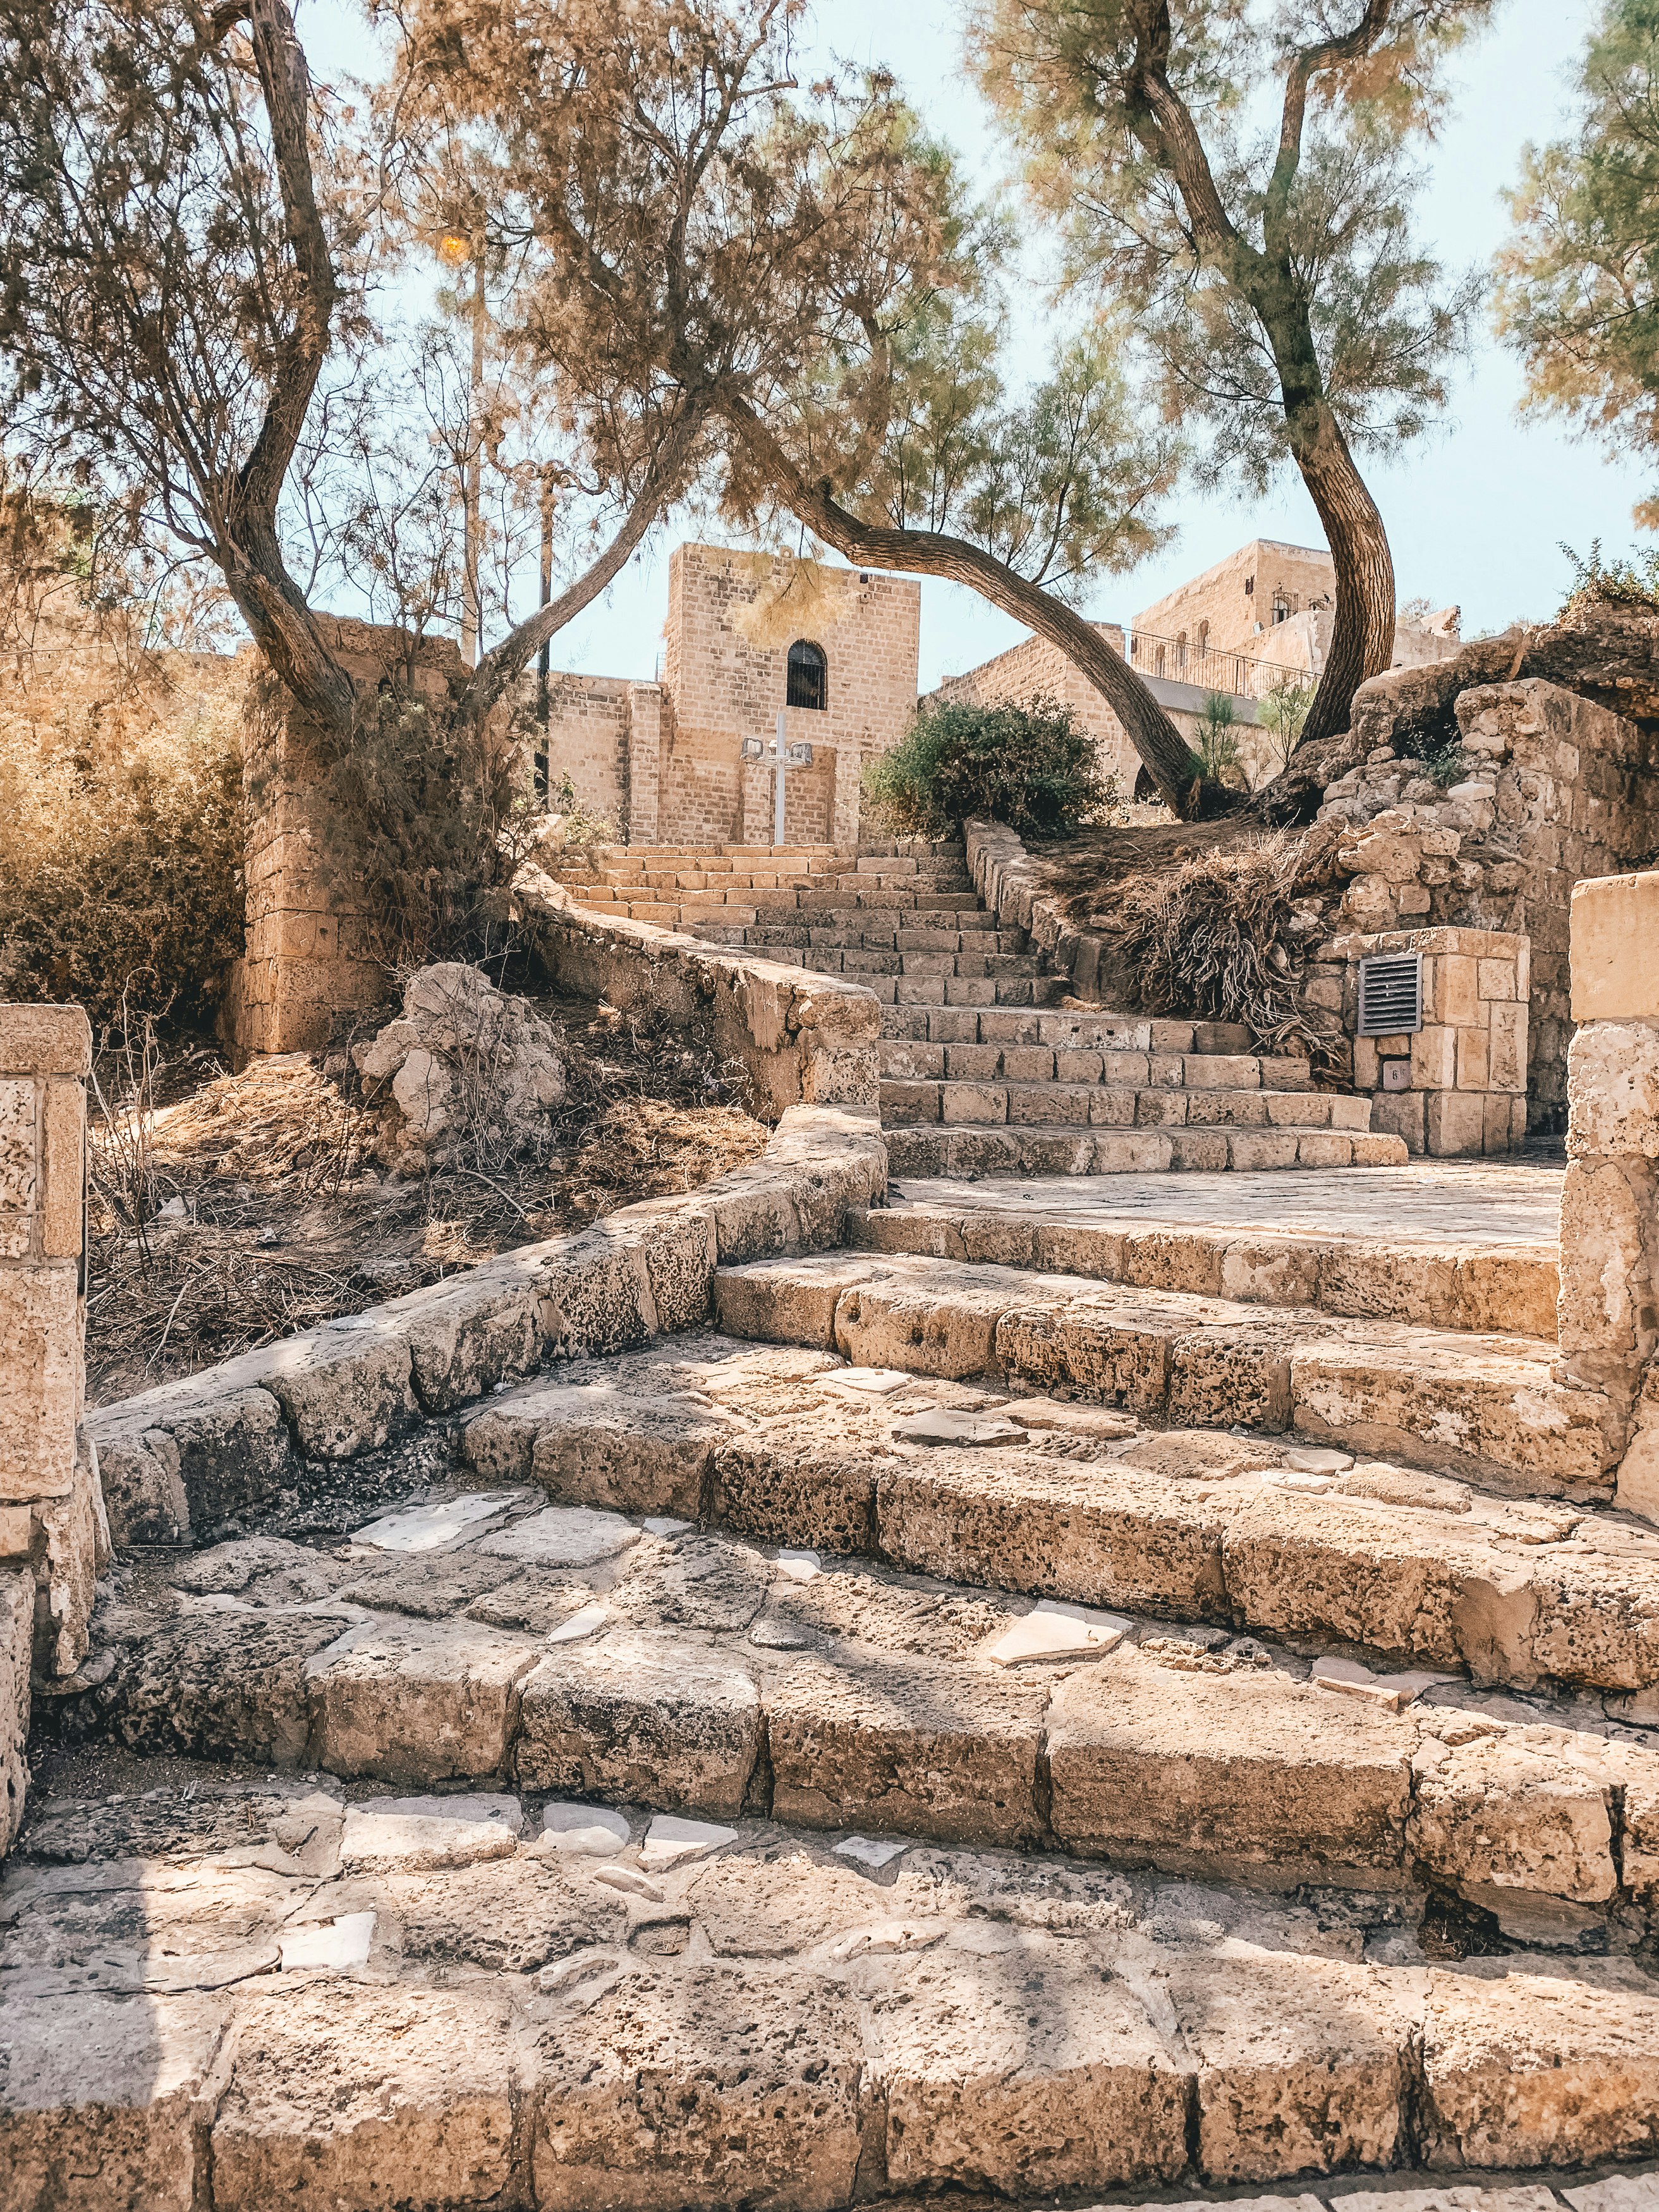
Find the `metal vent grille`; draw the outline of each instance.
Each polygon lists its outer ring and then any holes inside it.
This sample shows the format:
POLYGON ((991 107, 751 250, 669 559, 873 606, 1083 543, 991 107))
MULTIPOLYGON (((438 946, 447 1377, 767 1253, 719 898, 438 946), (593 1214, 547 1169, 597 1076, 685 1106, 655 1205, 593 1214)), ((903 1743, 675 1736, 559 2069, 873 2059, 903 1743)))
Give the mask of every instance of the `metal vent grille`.
POLYGON ((1383 1036, 1416 1033, 1422 1028, 1422 968, 1420 954, 1371 957, 1359 962, 1358 1033, 1363 1036, 1383 1036))

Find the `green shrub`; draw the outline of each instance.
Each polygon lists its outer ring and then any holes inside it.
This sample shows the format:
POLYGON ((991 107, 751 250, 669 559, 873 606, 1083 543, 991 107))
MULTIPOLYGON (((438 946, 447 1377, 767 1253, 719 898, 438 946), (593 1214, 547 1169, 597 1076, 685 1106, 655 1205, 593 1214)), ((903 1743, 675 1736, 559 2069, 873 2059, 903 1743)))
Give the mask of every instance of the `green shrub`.
POLYGON ((1559 614, 1563 617, 1593 605, 1620 607, 1643 613, 1659 612, 1659 552, 1650 550, 1638 551, 1631 557, 1603 560, 1600 538, 1592 539, 1589 557, 1582 558, 1564 541, 1559 546, 1572 568, 1574 580, 1561 605, 1559 614))
POLYGON ((180 728, 157 727, 139 745, 112 747, 103 757, 43 747, 38 733, 21 720, 0 726, 0 1000, 78 1000, 98 1026, 119 1018, 123 1009, 203 1027, 213 1018, 229 962, 243 951, 243 817, 234 714, 220 703, 180 728))
POLYGON ((1243 782, 1242 755, 1231 696, 1212 690, 1206 695, 1198 717, 1194 757, 1204 779, 1213 783, 1243 782))
POLYGON ((1097 769, 1094 741, 1067 707, 1040 696, 1022 706, 981 707, 951 703, 915 716, 903 738, 866 770, 863 789, 874 819, 893 834, 936 839, 953 834, 969 817, 997 820, 1023 836, 1042 837, 1064 834, 1115 802, 1115 785, 1097 769))

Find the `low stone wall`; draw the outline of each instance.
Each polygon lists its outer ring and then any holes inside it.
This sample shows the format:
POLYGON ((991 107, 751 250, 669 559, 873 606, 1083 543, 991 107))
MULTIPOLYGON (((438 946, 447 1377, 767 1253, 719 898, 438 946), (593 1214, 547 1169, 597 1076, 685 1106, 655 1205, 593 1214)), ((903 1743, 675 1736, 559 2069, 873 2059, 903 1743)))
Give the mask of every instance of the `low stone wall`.
POLYGON ((690 936, 579 907, 541 868, 528 863, 514 878, 512 893, 529 942, 555 988, 578 996, 602 999, 622 1011, 678 1024, 708 1023, 716 1051, 744 1066, 755 1112, 773 1121, 799 1103, 877 1105, 880 1006, 873 994, 850 981, 723 951, 690 936))
POLYGON ((404 1297, 292 1337, 94 1413, 88 1424, 100 1456, 111 1523, 118 1540, 182 1544, 292 1487, 302 1462, 345 1460, 374 1449, 553 1359, 611 1354, 708 1321, 715 1265, 834 1248, 846 1240, 848 1210, 880 1201, 886 1188, 886 1155, 875 1106, 818 1105, 788 1109, 761 1159, 684 1195, 624 1207, 585 1232, 527 1246, 404 1297))
POLYGON ((1372 933, 1445 926, 1528 936, 1532 945, 1528 1086, 1532 1127, 1559 1130, 1565 1121, 1568 1014, 1569 907, 1574 884, 1645 860, 1659 846, 1659 765, 1652 734, 1636 723, 1548 680, 1474 681, 1437 706, 1429 691, 1451 679, 1442 671, 1401 672, 1364 686, 1355 698, 1354 727, 1372 743, 1366 760, 1328 787, 1319 819, 1342 826, 1339 860, 1352 877, 1340 918, 1347 930, 1372 933), (1442 720, 1428 734, 1440 743, 1455 735, 1464 753, 1458 779, 1448 787, 1432 779, 1418 751, 1432 706, 1442 720))
POLYGON ((976 891, 1003 927, 1028 932, 1034 949, 1047 957, 1054 970, 1070 975, 1076 996, 1087 1000, 1096 996, 1103 941, 1097 933, 1080 929, 1066 917, 1059 902, 1041 893, 1043 872, 1015 831, 994 821, 969 820, 963 830, 967 867, 976 891))
POLYGON ((1559 1340, 1565 1378, 1607 1392, 1626 1426, 1626 1445, 1618 1475, 1616 1504, 1659 1522, 1659 872, 1603 878, 1579 885, 1571 905, 1572 1016, 1578 1024, 1568 1056, 1569 1163, 1562 1194, 1559 1340))
POLYGON ((1401 1136, 1412 1153, 1441 1158, 1505 1153, 1525 1137, 1527 1122, 1526 1079, 1530 947, 1526 937, 1466 928, 1429 928, 1370 934, 1352 932, 1316 948, 1310 958, 1304 994, 1310 1004, 1340 1013, 1352 1045, 1353 1089, 1372 1099, 1371 1131, 1401 1136), (1374 956, 1411 953, 1422 957, 1422 1028, 1415 1033, 1374 1038, 1358 1036, 1359 961, 1374 956), (1404 1088, 1386 1081, 1389 1061, 1403 1073, 1404 1088))
POLYGON ((80 1006, 0 1005, 0 1854, 8 1847, 21 1820, 32 1674, 47 1680, 71 1676, 86 1653, 95 1578, 108 1560, 109 1543, 96 1463, 83 1422, 86 1079, 92 1054, 90 1024, 80 1006))

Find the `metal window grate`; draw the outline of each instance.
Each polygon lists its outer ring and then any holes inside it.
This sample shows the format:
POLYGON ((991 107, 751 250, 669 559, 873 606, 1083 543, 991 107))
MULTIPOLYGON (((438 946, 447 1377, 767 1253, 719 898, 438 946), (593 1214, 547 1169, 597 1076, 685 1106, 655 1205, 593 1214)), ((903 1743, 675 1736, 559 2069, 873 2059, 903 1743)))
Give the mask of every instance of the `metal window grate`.
POLYGON ((1419 954, 1376 956, 1359 962, 1358 1034, 1363 1036, 1382 1036, 1417 1033, 1422 1028, 1422 964, 1419 954))

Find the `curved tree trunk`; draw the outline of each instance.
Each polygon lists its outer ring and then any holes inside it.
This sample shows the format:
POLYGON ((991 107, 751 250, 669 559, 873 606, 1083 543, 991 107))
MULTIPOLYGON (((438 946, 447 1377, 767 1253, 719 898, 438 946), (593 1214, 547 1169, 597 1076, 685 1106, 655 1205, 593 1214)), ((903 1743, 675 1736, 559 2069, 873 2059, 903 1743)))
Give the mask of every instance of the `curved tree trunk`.
POLYGON ((1092 625, 1050 593, 1027 581, 991 555, 954 535, 866 523, 836 503, 825 486, 811 486, 800 477, 769 431, 740 405, 729 415, 776 496, 822 540, 848 559, 902 572, 929 574, 963 583, 1057 646, 1104 697, 1125 730, 1164 799, 1182 818, 1193 819, 1233 810, 1237 795, 1199 775, 1191 748, 1147 688, 1092 625))
POLYGON ((1301 412, 1312 418, 1303 434, 1294 417, 1289 423, 1293 455, 1320 517, 1336 570, 1335 609, 1331 650, 1298 744, 1312 744, 1348 728, 1352 697, 1360 684, 1391 665, 1395 624, 1395 580, 1389 545, 1380 513, 1358 470, 1340 425, 1322 397, 1301 412))

